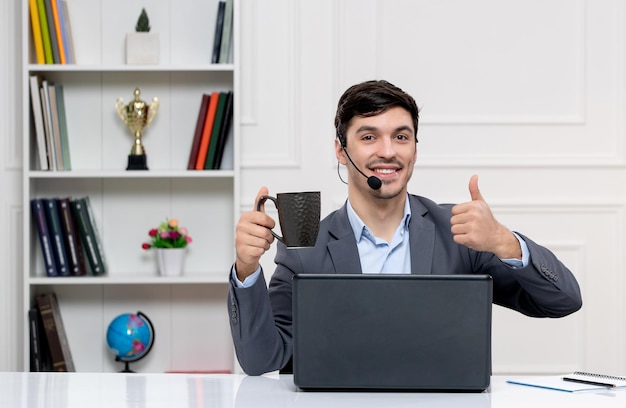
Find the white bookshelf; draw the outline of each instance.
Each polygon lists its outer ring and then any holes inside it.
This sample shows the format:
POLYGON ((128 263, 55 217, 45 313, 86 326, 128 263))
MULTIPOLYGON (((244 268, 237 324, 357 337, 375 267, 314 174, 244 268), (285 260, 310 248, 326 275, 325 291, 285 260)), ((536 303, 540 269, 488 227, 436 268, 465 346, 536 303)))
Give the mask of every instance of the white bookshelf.
MULTIPOLYGON (((226 310, 227 272, 234 259, 234 226, 239 206, 239 65, 237 56, 239 36, 238 0, 234 0, 233 43, 233 64, 210 64, 218 0, 158 0, 145 4, 152 30, 160 35, 160 64, 147 66, 126 65, 124 61, 125 33, 133 30, 142 5, 118 0, 68 1, 77 61, 76 65, 38 65, 33 57, 28 0, 22 0, 23 51, 23 92, 24 164, 23 185, 24 197, 23 316, 25 323, 35 295, 50 290, 57 294, 77 371, 115 372, 123 368, 108 350, 105 337, 108 324, 117 314, 141 311, 150 318, 155 327, 155 344, 148 356, 130 366, 139 373, 190 370, 232 370, 234 365, 232 343, 226 310), (46 277, 40 247, 30 208, 32 197, 90 196, 108 265, 108 275, 99 277, 46 277), (35 73, 64 86, 72 171, 38 171, 34 131, 31 121, 29 77, 35 73), (226 90, 234 91, 234 116, 221 170, 203 171, 186 170, 202 94, 226 90), (167 217, 177 219, 188 229, 193 241, 188 248, 184 275, 180 277, 158 277, 155 253, 140 248, 148 239, 148 231, 167 217), (141 98, 148 103, 156 96, 160 102, 159 112, 142 137, 148 159, 148 171, 125 171, 133 137, 115 111, 115 100, 121 96, 126 104, 132 100, 135 86, 141 89, 141 98)), ((24 324, 24 370, 29 368, 29 329, 24 324)))

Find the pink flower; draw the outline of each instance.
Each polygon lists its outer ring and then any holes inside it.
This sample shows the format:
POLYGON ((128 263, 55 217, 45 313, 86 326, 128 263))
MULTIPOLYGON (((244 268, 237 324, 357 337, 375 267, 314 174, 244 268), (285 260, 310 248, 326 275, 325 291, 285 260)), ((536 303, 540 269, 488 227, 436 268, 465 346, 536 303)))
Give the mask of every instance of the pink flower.
POLYGON ((150 249, 151 245, 150 247, 150 244, 146 243, 143 243, 142 246, 143 249, 146 250, 150 249))
POLYGON ((157 235, 158 231, 156 228, 154 228, 149 231, 149 236, 153 237, 157 235))

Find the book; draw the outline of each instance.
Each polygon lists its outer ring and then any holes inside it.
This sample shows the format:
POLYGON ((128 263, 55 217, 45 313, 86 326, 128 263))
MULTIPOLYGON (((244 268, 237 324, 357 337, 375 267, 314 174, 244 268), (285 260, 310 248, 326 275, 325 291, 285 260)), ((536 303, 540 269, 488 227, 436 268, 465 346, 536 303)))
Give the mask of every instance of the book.
POLYGON ((30 350, 30 372, 41 372, 50 371, 52 366, 50 359, 50 355, 49 348, 41 316, 37 307, 33 307, 29 309, 28 316, 29 328, 30 350))
POLYGON ((29 9, 31 25, 31 29, 36 60, 37 64, 45 64, 45 56, 43 46, 43 41, 41 29, 41 25, 39 17, 39 13, 37 4, 37 0, 29 0, 29 9))
POLYGON ((61 151, 63 167, 64 170, 71 170, 71 162, 68 133, 67 128, 67 122, 64 97, 64 92, 62 84, 55 84, 58 123, 59 127, 59 138, 61 145, 61 151))
POLYGON ((78 230, 71 207, 71 198, 57 198, 57 204, 65 246, 67 254, 69 271, 71 276, 82 276, 86 275, 86 267, 84 257, 84 251, 80 239, 78 230))
POLYGON ((199 149, 206 115, 208 108, 208 104, 211 96, 207 94, 203 94, 202 96, 200 108, 198 115, 195 131, 187 167, 188 170, 194 170, 197 159, 199 149))
POLYGON ((575 372, 570 374, 546 376, 538 376, 507 380, 507 383, 547 389, 566 392, 575 392, 597 390, 603 390, 619 388, 626 388, 626 377, 622 377, 598 374, 582 372, 575 372))
POLYGON ((215 27, 214 40, 212 54, 212 63, 219 63, 220 54, 221 40, 223 28, 224 20, 225 8, 226 4, 225 1, 219 1, 215 27))
POLYGON ((222 159, 227 138, 230 133, 230 130, 233 118, 233 101, 234 97, 233 92, 229 92, 227 101, 224 113, 224 117, 220 131, 216 155, 213 167, 216 170, 221 168, 222 159))
POLYGON ((215 117, 213 124, 211 133, 210 142, 204 167, 205 170, 209 170, 213 168, 219 136, 220 131, 223 119, 224 112, 226 101, 228 97, 228 92, 220 92, 215 117))
POLYGON ((68 50, 67 60, 68 64, 75 64, 76 62, 72 33, 69 12, 67 1, 63 0, 61 2, 61 7, 63 18, 62 22, 64 34, 64 38, 67 38, 66 50, 68 50))
POLYGON ((52 198, 44 198, 43 201, 51 243, 51 245, 59 276, 70 276, 67 254, 65 247, 59 214, 56 199, 52 198))
POLYGON ((41 78, 37 75, 31 75, 30 78, 31 105, 35 129, 39 168, 41 170, 49 170, 48 158, 48 154, 46 145, 43 114, 42 109, 40 90, 41 82, 41 78))
POLYGON ((45 293, 37 296, 36 299, 37 306, 43 323, 44 330, 48 343, 52 364, 52 371, 71 372, 75 371, 73 360, 60 310, 55 293, 45 293))
POLYGON ((43 257, 44 265, 46 276, 51 277, 59 276, 59 273, 57 269, 52 246, 51 236, 48 227, 43 199, 37 198, 31 200, 31 207, 35 226, 38 234, 43 257))
POLYGON ((66 64, 65 50, 64 47, 62 34, 61 30, 60 13, 59 14, 58 0, 50 0, 50 5, 52 10, 52 14, 54 23, 54 33, 57 40, 58 47, 59 51, 59 64, 66 64))
POLYGON ((73 213, 87 260, 92 274, 96 276, 102 275, 106 273, 106 266, 103 255, 103 251, 96 229, 92 223, 92 217, 90 214, 90 205, 88 205, 88 197, 77 198, 71 201, 71 205, 73 213))
POLYGON ((54 137, 52 132, 51 113, 49 99, 48 81, 44 79, 42 82, 40 90, 40 97, 42 108, 44 123, 44 127, 46 144, 46 148, 48 153, 49 165, 49 170, 57 171, 58 169, 57 161, 54 144, 54 137))
POLYGON ((44 52, 45 64, 53 64, 54 61, 49 31, 47 15, 44 0, 37 0, 37 6, 39 14, 39 18, 41 26, 41 30, 44 52))
POLYGON ((203 170, 206 160, 214 121, 219 98, 219 92, 212 92, 211 95, 203 129, 203 132, 198 153, 198 156, 195 167, 196 170, 203 170))
POLYGON ((55 64, 60 64, 59 46, 56 34, 55 24, 52 7, 52 0, 45 0, 45 7, 46 11, 49 34, 51 47, 52 48, 53 62, 55 64))
POLYGON ((226 4, 225 9, 223 26, 220 50, 219 63, 230 63, 230 52, 232 41, 233 27, 233 0, 226 0, 226 4))
POLYGON ((50 107, 50 121, 51 133, 54 140, 54 155, 56 159, 57 170, 65 170, 65 166, 63 160, 63 150, 60 133, 59 122, 59 118, 57 102, 56 89, 55 84, 51 83, 47 83, 48 91, 48 99, 50 107))

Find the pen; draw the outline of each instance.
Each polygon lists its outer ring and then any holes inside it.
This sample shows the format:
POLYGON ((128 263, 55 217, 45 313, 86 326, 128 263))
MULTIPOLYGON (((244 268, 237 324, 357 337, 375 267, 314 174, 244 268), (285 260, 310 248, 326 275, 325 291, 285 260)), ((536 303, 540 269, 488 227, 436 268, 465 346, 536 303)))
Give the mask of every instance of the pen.
POLYGON ((579 379, 575 378, 565 377, 561 378, 565 381, 579 383, 591 385, 602 386, 608 387, 615 388, 615 384, 605 383, 579 379))

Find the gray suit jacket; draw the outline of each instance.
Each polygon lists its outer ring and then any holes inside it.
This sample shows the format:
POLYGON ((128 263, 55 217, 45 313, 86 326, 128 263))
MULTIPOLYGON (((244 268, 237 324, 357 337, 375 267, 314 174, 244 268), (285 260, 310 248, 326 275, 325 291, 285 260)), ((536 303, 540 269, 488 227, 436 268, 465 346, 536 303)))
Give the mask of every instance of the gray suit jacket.
MULTIPOLYGON (((494 303, 534 317, 561 317, 581 309, 582 303, 579 286, 573 274, 547 249, 520 234, 527 244, 530 252, 530 261, 527 267, 516 269, 505 264, 492 253, 475 251, 454 242, 450 230, 451 204, 439 205, 423 197, 409 195, 412 217, 409 224, 411 263, 411 274, 490 274, 493 278, 494 303)), ((292 276, 298 273, 361 273, 360 261, 354 234, 348 220, 346 205, 321 220, 316 246, 312 248, 287 250, 283 244, 279 243, 275 260, 277 266, 268 288, 262 275, 251 288, 238 288, 231 282, 228 297, 231 331, 239 363, 247 374, 256 375, 281 369, 289 362, 292 352, 292 276)))

